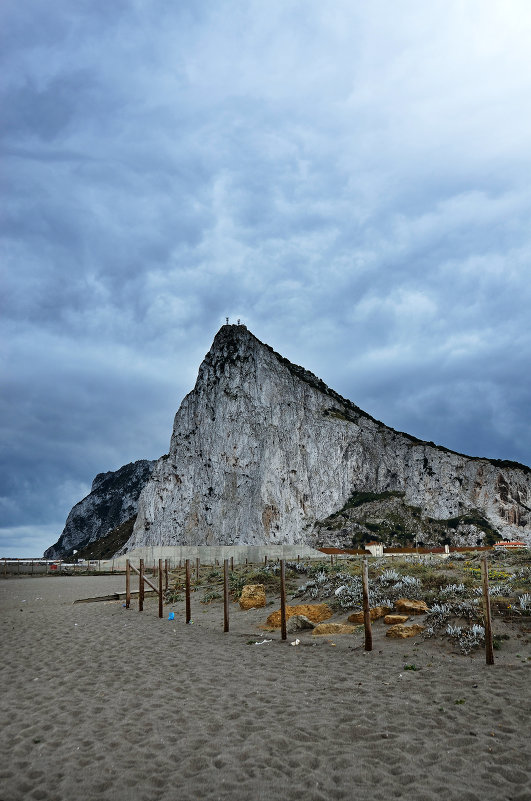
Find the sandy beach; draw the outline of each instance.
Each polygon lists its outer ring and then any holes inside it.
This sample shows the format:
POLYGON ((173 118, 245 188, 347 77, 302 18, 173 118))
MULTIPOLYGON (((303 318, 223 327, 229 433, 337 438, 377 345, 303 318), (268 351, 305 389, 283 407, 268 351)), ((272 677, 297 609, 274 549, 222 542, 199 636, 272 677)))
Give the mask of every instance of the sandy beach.
POLYGON ((0 581, 2 724, 0 801, 95 799, 154 801, 161 798, 254 800, 381 799, 485 801, 529 801, 531 790, 529 745, 531 665, 528 634, 516 632, 496 655, 496 665, 487 667, 482 649, 467 657, 451 651, 447 644, 417 638, 401 641, 386 639, 383 622, 374 625, 374 651, 363 652, 363 633, 317 638, 308 631, 282 643, 279 631, 269 633, 259 628, 273 607, 245 612, 231 604, 230 633, 223 634, 223 608, 219 601, 205 607, 192 598, 193 625, 186 626, 182 601, 165 608, 164 619, 158 619, 156 598, 146 599, 144 612, 124 608, 121 601, 77 604, 73 601, 125 589, 124 576, 13 578, 0 581))

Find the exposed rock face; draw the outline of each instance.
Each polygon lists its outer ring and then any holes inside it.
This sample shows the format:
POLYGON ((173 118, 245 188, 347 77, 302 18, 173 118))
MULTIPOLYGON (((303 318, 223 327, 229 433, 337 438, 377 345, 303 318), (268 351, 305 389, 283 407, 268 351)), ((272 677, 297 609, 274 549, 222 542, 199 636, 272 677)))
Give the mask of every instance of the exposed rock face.
POLYGON ((337 623, 319 623, 313 630, 312 634, 316 636, 332 635, 347 634, 351 634, 355 632, 357 627, 352 625, 337 623))
MULTIPOLYGON (((320 604, 303 604, 292 606, 286 605, 286 620, 295 615, 299 616, 302 615, 315 624, 326 620, 332 616, 332 611, 328 604, 322 603, 320 604)), ((268 616, 266 621, 266 625, 272 628, 277 628, 281 626, 281 610, 277 610, 268 616)))
MULTIPOLYGON (((379 607, 374 607, 369 610, 370 620, 372 621, 377 620, 388 615, 392 611, 391 607, 385 606, 377 606, 379 607)), ((364 613, 362 610, 361 612, 353 613, 348 617, 348 622, 355 624, 364 624, 364 613)))
POLYGON ((286 624, 286 633, 295 633, 302 630, 310 630, 314 628, 315 624, 304 615, 298 615, 293 615, 288 618, 286 624))
POLYGON ((337 545, 350 548, 360 526, 365 533, 392 542, 396 534, 414 539, 413 521, 426 526, 437 521, 450 541, 459 536, 473 546, 488 536, 531 540, 531 469, 518 464, 464 456, 388 428, 333 391, 311 373, 288 362, 254 337, 244 326, 226 325, 221 328, 200 368, 195 388, 187 395, 176 415, 169 455, 159 460, 141 496, 134 531, 124 550, 146 545, 284 544, 337 545), (362 508, 366 502, 378 506, 354 521, 342 512, 362 508), (399 510, 382 508, 395 498, 404 510, 404 520, 394 525, 399 510), (335 515, 341 518, 338 526, 315 525, 335 515), (361 502, 356 507, 348 506, 353 497, 361 502))
POLYGON ((239 599, 239 605, 242 610, 247 610, 253 608, 260 608, 266 606, 266 596, 265 587, 262 583, 255 585, 245 585, 242 589, 241 595, 239 599))
POLYGON ((419 615, 426 614, 429 610, 425 601, 413 600, 403 598, 395 601, 395 609, 397 614, 406 615, 419 615))
POLYGON ((402 624, 396 624, 391 626, 386 632, 386 636, 392 638, 403 639, 416 636, 421 633, 425 627, 419 624, 406 625, 402 624))
POLYGON ((93 480, 90 494, 74 506, 69 514, 63 531, 58 541, 44 552, 44 558, 53 559, 71 555, 74 549, 79 550, 91 543, 105 536, 116 527, 136 515, 138 500, 141 492, 149 478, 156 462, 144 460, 125 465, 116 471, 98 474, 93 480))

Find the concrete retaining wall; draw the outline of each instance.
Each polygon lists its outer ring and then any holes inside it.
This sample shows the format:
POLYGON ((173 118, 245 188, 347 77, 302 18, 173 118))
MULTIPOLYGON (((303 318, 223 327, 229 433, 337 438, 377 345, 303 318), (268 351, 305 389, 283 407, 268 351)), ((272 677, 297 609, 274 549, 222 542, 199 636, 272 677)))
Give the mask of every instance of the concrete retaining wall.
POLYGON ((124 555, 105 562, 105 569, 110 569, 113 561, 115 570, 125 569, 127 558, 137 567, 142 557, 147 568, 160 560, 169 559, 171 567, 178 565, 179 561, 200 559, 201 564, 215 564, 216 560, 222 565, 224 559, 234 559, 234 564, 245 564, 246 560, 250 563, 263 563, 266 555, 269 560, 274 561, 278 559, 296 560, 298 556, 302 558, 319 559, 327 558, 323 553, 305 545, 242 546, 149 546, 135 549, 124 555))

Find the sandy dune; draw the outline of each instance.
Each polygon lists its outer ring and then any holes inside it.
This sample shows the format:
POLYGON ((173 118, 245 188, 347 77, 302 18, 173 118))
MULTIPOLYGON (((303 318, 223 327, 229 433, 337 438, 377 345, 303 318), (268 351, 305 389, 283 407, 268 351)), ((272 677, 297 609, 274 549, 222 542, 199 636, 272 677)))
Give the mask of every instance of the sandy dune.
POLYGON ((515 636, 496 656, 496 666, 487 668, 482 651, 468 657, 450 653, 443 643, 386 640, 383 624, 374 626, 374 651, 363 652, 363 634, 316 638, 305 632, 298 647, 280 641, 280 634, 257 629, 271 609, 243 611, 232 605, 230 633, 224 635, 222 606, 218 602, 205 608, 193 599, 193 625, 185 626, 182 604, 174 604, 175 621, 157 618, 157 600, 147 598, 144 613, 125 609, 119 601, 73 605, 73 600, 123 589, 123 576, 11 578, 0 581, 2 724, 1 801, 94 799, 120 801, 163 799, 300 800, 327 799, 453 799, 461 801, 530 801, 529 746, 530 661, 523 663, 530 650, 525 638, 515 636), (418 670, 404 670, 405 664, 414 664, 418 670))

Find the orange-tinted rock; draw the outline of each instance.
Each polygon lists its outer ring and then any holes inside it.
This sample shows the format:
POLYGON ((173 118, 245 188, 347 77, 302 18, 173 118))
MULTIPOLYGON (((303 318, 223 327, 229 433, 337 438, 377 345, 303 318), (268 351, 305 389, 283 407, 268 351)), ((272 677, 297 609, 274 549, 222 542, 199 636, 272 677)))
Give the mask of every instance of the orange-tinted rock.
POLYGON ((396 601, 395 606, 395 611, 399 614, 413 615, 426 614, 429 610, 425 602, 417 600, 411 600, 403 598, 396 601))
MULTIPOLYGON (((294 615, 303 615, 314 623, 319 623, 330 618, 333 614, 328 604, 304 604, 292 606, 286 606, 286 619, 294 615)), ((278 628, 281 624, 281 614, 279 609, 269 615, 266 622, 267 625, 273 628, 278 628)))
POLYGON ((404 623, 409 619, 409 615, 389 614, 384 617, 384 623, 389 624, 400 624, 404 623))
POLYGON ((265 586, 262 584, 257 584, 255 585, 246 585, 243 587, 239 601, 240 608, 243 610, 247 610, 253 608, 260 608, 266 606, 266 599, 265 586))
POLYGON ((356 631, 356 626, 346 624, 334 623, 320 623, 314 627, 312 634, 317 636, 320 635, 328 635, 351 634, 356 631))
MULTIPOLYGON (((383 617, 392 611, 391 607, 385 606, 379 606, 370 609, 370 617, 371 621, 376 620, 383 617)), ((348 622, 356 624, 363 624, 364 620, 364 615, 363 611, 356 613, 352 613, 348 618, 348 622)))
POLYGON ((407 638, 415 636, 421 633, 425 627, 419 624, 413 624, 408 626, 403 624, 397 624, 392 626, 387 630, 386 635, 387 637, 396 638, 407 638))

